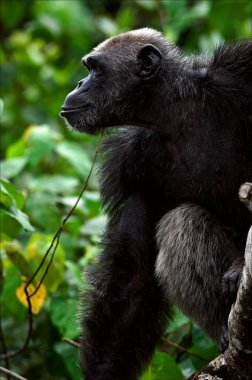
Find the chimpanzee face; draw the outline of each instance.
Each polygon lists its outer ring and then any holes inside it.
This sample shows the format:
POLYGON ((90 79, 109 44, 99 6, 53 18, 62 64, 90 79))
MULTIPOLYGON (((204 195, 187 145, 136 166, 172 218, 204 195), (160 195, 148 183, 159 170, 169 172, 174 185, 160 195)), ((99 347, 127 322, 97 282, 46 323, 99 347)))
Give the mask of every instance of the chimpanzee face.
POLYGON ((140 107, 143 106, 143 88, 143 82, 149 81, 158 73, 161 63, 162 57, 160 52, 154 45, 142 43, 139 47, 134 45, 134 41, 122 40, 116 45, 111 39, 102 44, 91 53, 82 59, 82 63, 89 70, 89 75, 80 81, 75 89, 67 95, 60 114, 72 128, 92 134, 96 134, 101 130, 109 126, 132 125, 138 125, 137 116, 140 112, 140 107))

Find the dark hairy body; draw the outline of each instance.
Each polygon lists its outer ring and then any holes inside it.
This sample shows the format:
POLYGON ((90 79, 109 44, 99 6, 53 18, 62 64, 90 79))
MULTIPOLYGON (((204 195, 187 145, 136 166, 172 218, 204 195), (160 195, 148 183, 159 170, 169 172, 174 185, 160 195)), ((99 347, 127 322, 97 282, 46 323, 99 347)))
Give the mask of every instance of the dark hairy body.
POLYGON ((83 296, 81 359, 85 380, 135 380, 148 363, 172 313, 173 302, 190 316, 214 339, 221 345, 231 305, 239 280, 246 237, 251 223, 251 214, 239 201, 237 193, 241 183, 252 180, 252 47, 251 40, 220 47, 211 58, 197 57, 185 58, 157 32, 149 29, 143 29, 118 36, 104 42, 82 60, 91 72, 66 99, 61 114, 73 128, 90 133, 96 133, 108 126, 129 126, 115 132, 104 144, 105 163, 101 169, 101 193, 104 206, 110 217, 102 244, 104 248, 89 275, 89 287, 83 296))

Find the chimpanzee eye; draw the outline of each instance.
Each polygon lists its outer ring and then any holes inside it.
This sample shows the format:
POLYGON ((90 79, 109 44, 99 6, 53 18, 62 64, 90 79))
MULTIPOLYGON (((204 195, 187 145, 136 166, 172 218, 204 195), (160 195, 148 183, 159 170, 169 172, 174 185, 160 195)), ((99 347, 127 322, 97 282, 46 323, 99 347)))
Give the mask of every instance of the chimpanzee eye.
POLYGON ((82 63, 88 70, 89 72, 94 71, 98 73, 100 70, 100 65, 97 59, 97 57, 93 56, 87 56, 82 59, 82 63))
POLYGON ((77 90, 80 86, 81 88, 81 86, 83 82, 83 80, 80 80, 77 85, 76 88, 77 90))

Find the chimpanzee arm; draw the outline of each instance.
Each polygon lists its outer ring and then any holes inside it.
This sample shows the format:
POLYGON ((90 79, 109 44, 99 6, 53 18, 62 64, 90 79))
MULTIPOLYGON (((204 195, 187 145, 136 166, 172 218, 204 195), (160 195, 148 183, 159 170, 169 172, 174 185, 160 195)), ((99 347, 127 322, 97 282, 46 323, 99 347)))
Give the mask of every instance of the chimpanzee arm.
POLYGON ((96 266, 90 274, 89 282, 90 288, 83 299, 84 309, 84 314, 82 318, 83 335, 81 341, 81 363, 85 376, 85 380, 136 380, 142 368, 149 360, 164 329, 168 305, 164 302, 161 291, 157 284, 154 276, 155 246, 148 222, 148 214, 143 200, 139 194, 135 194, 127 198, 123 210, 116 226, 109 226, 103 242, 104 249, 96 266), (88 307, 84 306, 89 302, 88 307))

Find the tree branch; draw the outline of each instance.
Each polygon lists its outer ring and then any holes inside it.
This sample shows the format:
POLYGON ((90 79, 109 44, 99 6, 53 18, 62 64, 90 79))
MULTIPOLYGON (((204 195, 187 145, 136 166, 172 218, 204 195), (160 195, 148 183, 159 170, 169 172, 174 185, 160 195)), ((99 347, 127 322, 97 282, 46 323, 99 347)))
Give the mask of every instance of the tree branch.
POLYGON ((9 370, 1 366, 0 367, 0 373, 3 373, 9 376, 14 379, 19 380, 28 380, 28 379, 21 376, 12 371, 9 370))
MULTIPOLYGON (((245 262, 236 301, 232 306, 228 321, 229 335, 229 345, 226 351, 221 355, 215 359, 199 372, 190 376, 187 380, 252 380, 252 301, 252 226, 249 231, 245 251, 245 262)), ((244 183, 239 190, 239 196, 242 203, 252 212, 252 183, 244 183)))

